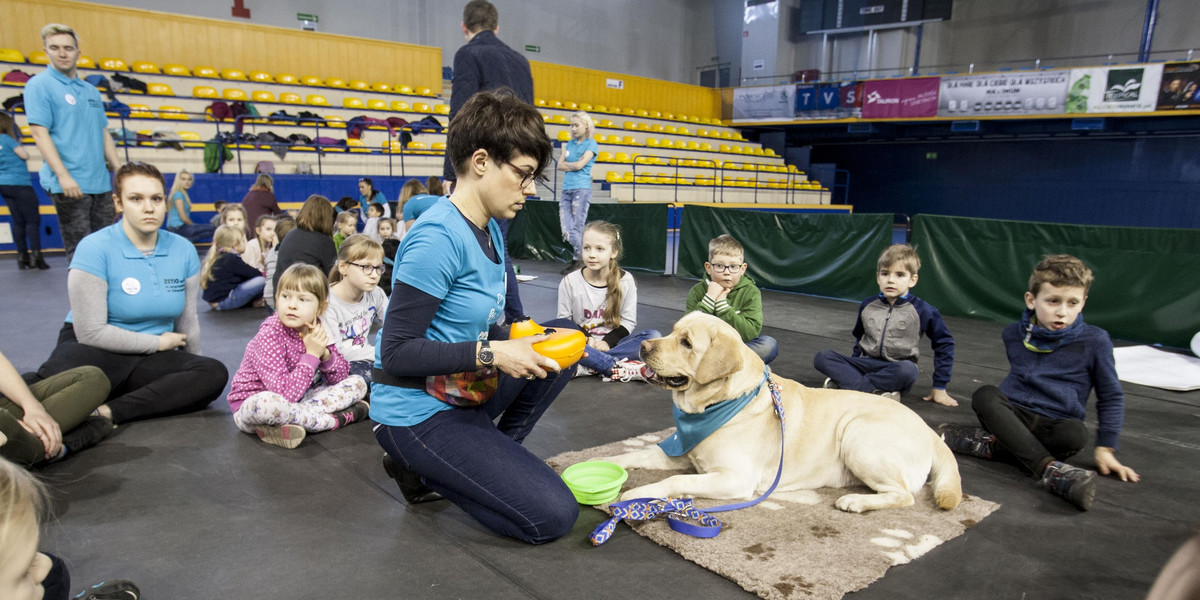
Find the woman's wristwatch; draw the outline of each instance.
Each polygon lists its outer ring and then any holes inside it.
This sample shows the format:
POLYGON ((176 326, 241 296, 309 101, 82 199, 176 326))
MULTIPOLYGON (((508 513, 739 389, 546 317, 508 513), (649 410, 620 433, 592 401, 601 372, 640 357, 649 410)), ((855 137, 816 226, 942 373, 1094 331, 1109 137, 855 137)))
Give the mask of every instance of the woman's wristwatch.
POLYGON ((487 367, 489 368, 493 366, 495 356, 493 351, 490 347, 490 342, 487 340, 483 340, 477 354, 477 358, 483 367, 487 367))

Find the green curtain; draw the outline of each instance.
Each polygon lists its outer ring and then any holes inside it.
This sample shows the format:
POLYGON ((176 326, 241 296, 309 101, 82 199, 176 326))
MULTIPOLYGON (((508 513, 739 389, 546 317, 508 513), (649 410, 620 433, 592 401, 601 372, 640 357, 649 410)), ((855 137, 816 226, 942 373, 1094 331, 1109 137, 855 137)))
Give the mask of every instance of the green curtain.
MULTIPOLYGON (((588 220, 605 220, 620 226, 625 255, 619 261, 622 267, 664 273, 666 265, 666 244, 668 205, 660 203, 630 204, 603 203, 589 206, 588 220)), ((562 238, 557 202, 530 200, 510 224, 508 235, 509 253, 515 258, 565 262, 571 259, 571 248, 562 238)))
POLYGON ((683 211, 677 271, 681 276, 699 278, 704 276, 703 264, 708 258, 708 241, 719 235, 729 233, 744 246, 750 275, 762 287, 859 301, 879 291, 874 276, 878 255, 891 243, 893 216, 889 214, 824 214, 778 213, 688 205, 683 211))
POLYGON ((921 215, 915 217, 913 241, 923 261, 917 293, 945 314, 976 317, 997 322, 1017 321, 1024 307, 1023 297, 1033 267, 1044 255, 1064 253, 1080 257, 1093 271, 1095 279, 1083 313, 1085 321, 1104 328, 1115 338, 1185 348, 1200 326, 1200 230, 1092 226, 921 215))

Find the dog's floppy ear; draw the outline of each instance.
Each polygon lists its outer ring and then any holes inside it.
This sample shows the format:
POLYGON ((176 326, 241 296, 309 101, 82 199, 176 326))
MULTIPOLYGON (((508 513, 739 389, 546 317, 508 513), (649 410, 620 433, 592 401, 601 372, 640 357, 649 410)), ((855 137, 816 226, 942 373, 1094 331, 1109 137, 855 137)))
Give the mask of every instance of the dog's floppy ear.
POLYGON ((721 334, 728 333, 715 326, 709 330, 710 342, 708 347, 698 364, 694 378, 699 384, 707 384, 713 381, 729 377, 743 368, 742 354, 739 347, 741 343, 740 337, 721 334))

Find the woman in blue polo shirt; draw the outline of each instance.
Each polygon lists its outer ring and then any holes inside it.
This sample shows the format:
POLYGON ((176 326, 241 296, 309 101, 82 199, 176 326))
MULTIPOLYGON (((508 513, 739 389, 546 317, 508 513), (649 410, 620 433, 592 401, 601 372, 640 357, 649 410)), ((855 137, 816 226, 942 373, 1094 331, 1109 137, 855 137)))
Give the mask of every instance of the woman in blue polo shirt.
POLYGON ((531 346, 543 336, 509 340, 497 322, 505 307, 504 243, 496 219, 512 219, 535 190, 534 182, 549 160, 552 149, 539 112, 515 97, 484 92, 471 97, 450 124, 447 152, 459 177, 453 195, 432 207, 405 237, 395 265, 393 291, 376 351, 370 410, 378 442, 385 449, 384 466, 410 504, 447 498, 494 532, 531 543, 545 543, 568 533, 578 516, 578 504, 558 474, 520 444, 571 378, 575 368, 560 370, 555 362, 536 353, 531 346))
POLYGON ((113 179, 113 198, 121 220, 82 239, 67 273, 71 310, 59 335, 58 345, 36 374, 41 379, 84 364, 101 368, 113 385, 107 401, 97 411, 115 423, 200 410, 221 394, 229 376, 223 363, 200 355, 200 333, 196 313, 200 264, 194 245, 183 237, 160 229, 167 211, 164 178, 155 166, 134 161, 119 168, 113 179))
POLYGON ((12 236, 18 255, 18 268, 23 270, 35 267, 39 269, 50 269, 41 254, 40 233, 40 217, 37 198, 26 163, 29 157, 27 151, 20 146, 16 125, 9 114, 0 112, 0 194, 9 208, 12 221, 12 236))
POLYGON ((359 180, 358 187, 360 192, 359 203, 360 212, 359 213, 361 222, 365 223, 367 218, 369 204, 381 204, 384 208, 384 213, 383 218, 391 218, 392 214, 391 206, 386 200, 384 194, 374 188, 372 179, 364 177, 359 180))

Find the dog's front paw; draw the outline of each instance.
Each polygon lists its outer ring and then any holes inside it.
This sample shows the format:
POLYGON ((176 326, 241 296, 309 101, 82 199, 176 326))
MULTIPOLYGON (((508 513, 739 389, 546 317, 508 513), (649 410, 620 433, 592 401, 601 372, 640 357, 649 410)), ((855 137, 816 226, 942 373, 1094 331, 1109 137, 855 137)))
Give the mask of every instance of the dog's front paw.
POLYGON ((865 509, 862 494, 849 494, 838 498, 835 503, 836 508, 846 512, 857 513, 862 513, 865 509))
POLYGON ((631 489, 622 493, 620 497, 622 501, 638 498, 658 498, 665 497, 665 493, 655 485, 652 484, 631 489))

